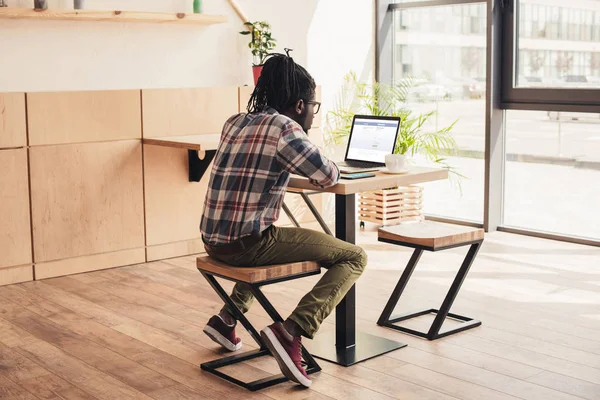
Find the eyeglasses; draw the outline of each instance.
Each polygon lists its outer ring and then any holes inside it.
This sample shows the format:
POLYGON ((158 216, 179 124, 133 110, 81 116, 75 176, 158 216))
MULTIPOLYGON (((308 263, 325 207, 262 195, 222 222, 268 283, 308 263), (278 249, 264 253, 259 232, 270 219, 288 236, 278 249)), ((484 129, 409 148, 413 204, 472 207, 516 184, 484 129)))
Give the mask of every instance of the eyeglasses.
POLYGON ((318 114, 319 110, 320 112, 321 102, 315 101, 308 101, 305 103, 309 104, 313 104, 314 106, 314 114, 318 114))

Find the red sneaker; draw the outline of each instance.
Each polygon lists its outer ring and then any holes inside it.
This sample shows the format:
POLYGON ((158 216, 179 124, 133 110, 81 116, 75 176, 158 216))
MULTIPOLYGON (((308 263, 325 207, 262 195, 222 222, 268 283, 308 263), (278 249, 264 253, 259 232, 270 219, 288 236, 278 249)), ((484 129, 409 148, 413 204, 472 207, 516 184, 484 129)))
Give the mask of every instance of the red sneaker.
POLYGON ((235 327, 237 323, 231 326, 226 324, 222 318, 218 315, 214 315, 210 319, 205 327, 204 326, 203 332, 215 342, 219 344, 226 349, 231 352, 239 350, 242 346, 242 342, 241 338, 237 337, 235 333, 235 327))
POLYGON ((278 363, 283 374, 289 379, 307 388, 311 386, 311 381, 301 363, 302 358, 301 345, 301 337, 293 337, 284 329, 282 324, 278 322, 264 328, 261 332, 261 337, 278 363))

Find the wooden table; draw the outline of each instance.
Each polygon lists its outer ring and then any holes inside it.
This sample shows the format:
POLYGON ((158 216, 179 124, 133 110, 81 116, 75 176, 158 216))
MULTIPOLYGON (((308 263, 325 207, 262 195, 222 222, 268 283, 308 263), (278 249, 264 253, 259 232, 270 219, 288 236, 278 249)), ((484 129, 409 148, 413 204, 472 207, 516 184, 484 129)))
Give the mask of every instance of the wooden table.
MULTIPOLYGON (((405 344, 365 333, 356 331, 356 293, 354 285, 336 308, 336 331, 331 333, 318 334, 311 343, 307 343, 307 347, 313 356, 345 366, 349 366, 405 346, 405 344)), ((449 172, 445 169, 439 169, 423 167, 413 167, 407 174, 394 175, 377 172, 375 177, 355 180, 347 180, 341 179, 339 183, 329 188, 321 189, 314 186, 305 178, 297 176, 292 176, 289 183, 290 189, 306 189, 335 194, 335 234, 337 238, 355 244, 356 240, 356 227, 357 213, 356 194, 361 192, 447 179, 449 172)))

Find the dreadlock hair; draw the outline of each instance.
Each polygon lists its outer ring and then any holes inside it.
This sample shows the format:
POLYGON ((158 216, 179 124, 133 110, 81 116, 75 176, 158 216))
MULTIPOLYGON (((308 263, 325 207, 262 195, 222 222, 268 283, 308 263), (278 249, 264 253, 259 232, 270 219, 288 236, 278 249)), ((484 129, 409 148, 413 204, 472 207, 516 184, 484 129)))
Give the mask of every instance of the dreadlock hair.
POLYGON ((265 111, 267 107, 271 107, 280 112, 293 105, 300 99, 307 101, 315 94, 316 85, 314 80, 305 68, 295 63, 293 59, 287 55, 281 54, 272 54, 264 64, 262 71, 256 86, 248 103, 247 109, 249 113, 256 113, 265 111))

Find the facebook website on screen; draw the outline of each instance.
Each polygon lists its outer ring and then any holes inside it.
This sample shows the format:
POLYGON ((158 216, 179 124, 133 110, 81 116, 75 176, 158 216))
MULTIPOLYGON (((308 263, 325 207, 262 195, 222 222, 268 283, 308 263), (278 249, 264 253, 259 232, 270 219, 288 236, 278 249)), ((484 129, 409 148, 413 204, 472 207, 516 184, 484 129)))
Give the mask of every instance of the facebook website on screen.
POLYGON ((383 163, 385 162, 385 155, 393 152, 399 121, 394 121, 367 119, 359 119, 357 118, 354 123, 353 129, 347 155, 347 159, 383 163))

